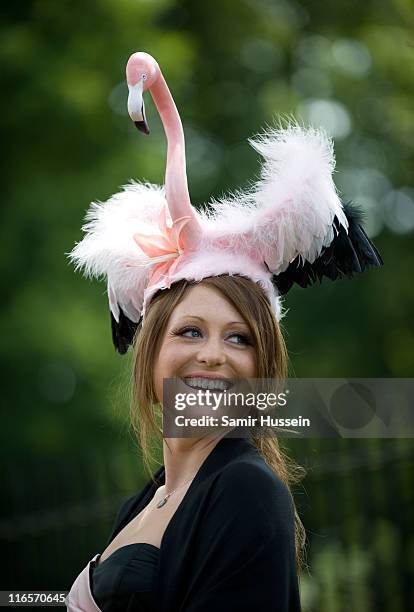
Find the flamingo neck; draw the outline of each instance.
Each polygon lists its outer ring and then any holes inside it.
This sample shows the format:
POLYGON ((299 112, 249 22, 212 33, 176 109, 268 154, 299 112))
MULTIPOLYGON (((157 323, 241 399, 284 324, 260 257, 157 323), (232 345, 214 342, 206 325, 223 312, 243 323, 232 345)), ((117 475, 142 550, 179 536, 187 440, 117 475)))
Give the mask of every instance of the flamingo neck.
POLYGON ((185 146, 184 134, 181 120, 174 101, 167 84, 161 72, 150 90, 153 99, 161 118, 167 139, 167 158, 165 182, 166 196, 169 210, 173 221, 183 216, 188 215, 192 217, 192 221, 185 226, 182 231, 183 241, 187 249, 193 249, 198 246, 200 237, 199 228, 189 196, 186 169, 185 146))

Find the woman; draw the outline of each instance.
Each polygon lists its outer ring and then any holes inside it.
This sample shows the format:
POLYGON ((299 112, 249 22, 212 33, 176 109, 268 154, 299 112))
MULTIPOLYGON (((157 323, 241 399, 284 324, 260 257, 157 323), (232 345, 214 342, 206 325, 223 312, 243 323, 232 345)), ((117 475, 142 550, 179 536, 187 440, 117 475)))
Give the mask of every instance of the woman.
MULTIPOLYGON (((295 611, 300 609, 295 553, 300 561, 303 550, 303 529, 297 517, 295 538, 295 508, 288 487, 295 474, 288 466, 275 439, 260 438, 255 441, 241 438, 230 438, 220 431, 216 436, 164 439, 164 467, 155 474, 155 482, 149 484, 121 508, 108 546, 91 564, 91 594, 100 610, 260 610, 295 611), (157 508, 167 495, 167 503, 157 508)), ((144 324, 137 334, 135 349, 135 398, 139 408, 137 418, 142 447, 146 453, 149 432, 158 426, 153 406, 162 399, 164 378, 268 378, 284 377, 286 370, 286 352, 282 336, 268 301, 260 287, 244 277, 219 276, 205 279, 200 283, 178 282, 168 291, 160 292, 152 301, 144 324), (160 325, 158 341, 154 342, 153 332, 157 321, 160 325)))
MULTIPOLYGON (((113 343, 122 355, 134 344, 134 421, 147 465, 152 435, 163 435, 158 424, 160 404, 164 403, 163 379, 181 379, 189 388, 203 385, 203 378, 285 378, 287 367, 286 351, 278 323, 282 316, 281 297, 295 282, 304 288, 324 276, 334 279, 383 264, 380 256, 361 228, 358 210, 339 201, 332 179, 334 164, 332 144, 322 132, 297 126, 271 131, 251 143, 265 157, 261 179, 251 190, 211 203, 209 211, 192 208, 186 180, 184 136, 179 115, 157 63, 146 53, 135 53, 128 62, 129 112, 138 129, 148 134, 142 95, 149 88, 164 124, 168 145, 165 191, 155 185, 132 183, 104 204, 93 203, 87 214, 86 235, 69 256, 90 275, 107 277, 113 343)), ((164 437, 164 465, 145 488, 122 506, 107 548, 93 558, 76 580, 68 597, 68 610, 150 610, 196 612, 229 610, 291 612, 300 610, 297 576, 303 553, 304 533, 288 487, 298 476, 298 470, 289 466, 274 437, 231 437, 239 432, 210 433, 190 438, 164 437)))

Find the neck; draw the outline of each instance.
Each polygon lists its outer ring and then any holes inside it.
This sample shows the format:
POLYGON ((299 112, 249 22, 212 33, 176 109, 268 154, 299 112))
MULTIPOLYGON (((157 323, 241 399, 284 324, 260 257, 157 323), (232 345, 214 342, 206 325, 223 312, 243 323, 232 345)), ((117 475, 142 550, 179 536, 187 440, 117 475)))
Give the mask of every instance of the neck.
POLYGON ((165 491, 169 493, 186 482, 192 480, 205 460, 223 436, 219 436, 215 435, 214 437, 192 438, 165 438, 163 442, 163 447, 165 474, 165 491))
POLYGON ((198 224, 191 203, 189 195, 186 171, 185 144, 183 128, 179 114, 167 84, 161 72, 150 90, 153 99, 161 118, 167 139, 167 160, 165 181, 166 195, 169 210, 173 221, 185 215, 192 216, 192 221, 182 229, 183 240, 187 249, 195 249, 199 243, 199 233, 198 224))

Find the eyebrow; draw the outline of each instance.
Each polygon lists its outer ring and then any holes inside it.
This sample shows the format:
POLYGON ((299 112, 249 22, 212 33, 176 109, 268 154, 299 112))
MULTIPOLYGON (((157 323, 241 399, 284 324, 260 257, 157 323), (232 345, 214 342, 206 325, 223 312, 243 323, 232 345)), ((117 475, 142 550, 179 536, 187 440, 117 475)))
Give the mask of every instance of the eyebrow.
MULTIPOLYGON (((205 322, 205 319, 201 317, 193 315, 184 315, 178 320, 187 319, 195 319, 205 322)), ((239 324, 244 325, 248 327, 246 322, 242 321, 233 321, 228 323, 225 325, 230 325, 239 324)))

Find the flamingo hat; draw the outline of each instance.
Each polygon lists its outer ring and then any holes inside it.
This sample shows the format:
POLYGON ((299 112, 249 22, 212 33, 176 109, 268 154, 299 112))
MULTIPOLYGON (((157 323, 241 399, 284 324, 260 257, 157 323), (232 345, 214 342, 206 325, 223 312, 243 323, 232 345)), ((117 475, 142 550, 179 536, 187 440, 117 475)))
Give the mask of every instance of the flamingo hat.
POLYGON ((147 53, 137 52, 129 58, 126 69, 129 92, 128 112, 139 131, 149 134, 142 93, 149 89, 162 121, 168 143, 165 186, 133 181, 104 203, 92 203, 86 214, 83 238, 68 255, 78 268, 83 268, 85 276, 106 277, 114 345, 121 354, 126 353, 149 303, 156 292, 182 279, 195 282, 207 277, 226 274, 245 276, 262 286, 278 321, 283 315, 281 298, 294 283, 306 287, 325 277, 335 279, 361 272, 369 266, 382 266, 380 255, 361 227, 361 211, 352 204, 341 202, 332 179, 335 162, 332 143, 321 130, 302 127, 295 123, 283 128, 274 128, 248 141, 264 160, 259 181, 248 190, 236 192, 221 200, 212 200, 207 210, 196 210, 191 204, 187 184, 184 134, 179 114, 162 73, 155 59, 147 53))

